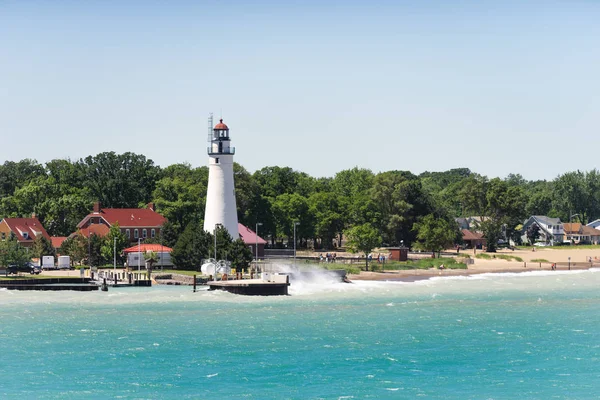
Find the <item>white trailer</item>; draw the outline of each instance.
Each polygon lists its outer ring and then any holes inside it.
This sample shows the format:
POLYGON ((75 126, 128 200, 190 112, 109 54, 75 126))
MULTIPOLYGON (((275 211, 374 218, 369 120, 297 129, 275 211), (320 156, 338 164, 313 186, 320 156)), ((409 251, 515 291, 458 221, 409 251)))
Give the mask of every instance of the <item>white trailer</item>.
POLYGON ((54 256, 43 256, 42 259, 42 269, 48 270, 51 269, 56 269, 54 256))
POLYGON ((58 259, 58 269, 69 269, 71 268, 70 261, 70 256, 59 256, 58 259))

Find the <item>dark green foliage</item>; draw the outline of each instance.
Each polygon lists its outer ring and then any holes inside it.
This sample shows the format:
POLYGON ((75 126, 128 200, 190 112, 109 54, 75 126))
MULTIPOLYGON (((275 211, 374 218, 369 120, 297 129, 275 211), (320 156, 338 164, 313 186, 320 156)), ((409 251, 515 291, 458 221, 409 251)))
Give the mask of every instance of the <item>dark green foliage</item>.
POLYGON ((102 246, 104 242, 104 239, 97 235, 93 234, 87 239, 88 249, 87 265, 92 266, 98 267, 103 265, 109 261, 102 256, 102 246))
POLYGON ((417 233, 417 240, 415 247, 422 250, 429 251, 434 253, 450 247, 455 243, 458 235, 458 224, 453 220, 450 221, 443 218, 436 218, 433 214, 429 214, 422 219, 421 221, 414 224, 413 228, 417 233))
POLYGON ((540 235, 540 229, 538 225, 537 224, 533 224, 528 227, 526 231, 526 235, 530 245, 533 245, 539 237, 540 235))
POLYGON ((74 234, 66 239, 63 243, 61 247, 61 254, 70 256, 71 261, 72 265, 79 264, 83 262, 83 260, 88 258, 88 243, 87 239, 80 234, 74 234))
POLYGON ((34 240, 31 250, 31 258, 37 258, 42 259, 42 256, 47 256, 51 255, 56 257, 56 251, 52 245, 51 241, 42 235, 38 235, 34 240))
POLYGON ((238 271, 242 270, 246 270, 249 266, 253 259, 253 254, 249 247, 240 239, 236 239, 230 244, 228 252, 229 254, 229 259, 232 264, 232 268, 236 268, 238 271))
POLYGON ((378 230, 368 223, 355 226, 347 230, 345 233, 347 240, 348 249, 353 253, 362 252, 365 257, 365 267, 368 272, 368 254, 375 248, 381 245, 382 240, 378 230))
POLYGON ((27 262, 31 260, 31 258, 26 248, 25 248, 19 244, 14 234, 11 234, 6 240, 0 241, 0 265, 5 267, 11 265, 15 265, 18 267, 24 267, 27 262))
MULTIPOLYGON (((528 181, 518 174, 511 174, 503 179, 489 179, 462 167, 442 172, 425 172, 417 176, 407 171, 388 171, 375 174, 369 170, 356 167, 341 171, 331 178, 316 178, 288 167, 265 167, 251 174, 238 164, 234 164, 235 186, 239 221, 254 230, 260 222, 259 234, 274 245, 293 246, 294 223, 301 223, 296 227, 297 247, 331 248, 343 244, 343 232, 367 223, 375 229, 385 245, 413 245, 419 231, 412 229, 429 215, 450 222, 454 217, 480 216, 481 226, 474 229, 483 231, 488 240, 488 250, 494 251, 497 239, 520 240, 523 221, 531 215, 544 215, 586 223, 600 217, 600 174, 597 170, 568 172, 551 181, 528 181)), ((89 213, 95 201, 101 201, 104 207, 140 207, 153 200, 158 211, 168 219, 159 237, 147 240, 173 248, 189 225, 202 226, 208 177, 208 167, 193 168, 188 164, 175 164, 162 169, 144 156, 132 153, 105 152, 76 161, 54 159, 43 165, 28 159, 0 164, 0 217, 27 217, 35 213, 51 236, 68 236, 76 230, 77 223, 89 213)), ((76 262, 88 259, 87 238, 68 240, 64 251, 76 262)), ((103 255, 92 255, 92 263, 113 262, 106 244, 103 255)), ((213 250, 214 244, 208 244, 200 256, 205 259, 213 250)), ((217 249, 233 251, 224 244, 217 249)), ((223 258, 233 256, 224 253, 223 258)))
POLYGON ((179 269, 188 270, 199 270, 203 259, 208 258, 209 252, 212 247, 212 235, 204 231, 203 227, 200 223, 191 221, 187 226, 177 241, 171 254, 174 265, 179 269))
POLYGON ((424 192, 420 180, 410 172, 404 171, 390 171, 381 173, 375 176, 374 183, 370 193, 371 198, 375 201, 378 212, 378 225, 382 231, 383 240, 385 245, 398 245, 402 243, 410 247, 416 237, 416 232, 412 230, 414 224, 420 217, 434 212, 434 205, 429 196, 424 192))
POLYGON ((160 168, 154 165, 153 160, 148 160, 145 156, 132 153, 117 154, 113 152, 106 152, 93 156, 89 156, 78 162, 78 166, 83 170, 85 186, 90 190, 91 197, 100 201, 105 208, 135 208, 150 201, 157 181, 160 177, 160 168))
POLYGON ((129 241, 121 231, 118 223, 111 226, 108 234, 103 238, 101 246, 101 253, 103 260, 110 263, 114 262, 114 258, 116 254, 116 264, 122 265, 124 262, 123 250, 129 246, 129 241))

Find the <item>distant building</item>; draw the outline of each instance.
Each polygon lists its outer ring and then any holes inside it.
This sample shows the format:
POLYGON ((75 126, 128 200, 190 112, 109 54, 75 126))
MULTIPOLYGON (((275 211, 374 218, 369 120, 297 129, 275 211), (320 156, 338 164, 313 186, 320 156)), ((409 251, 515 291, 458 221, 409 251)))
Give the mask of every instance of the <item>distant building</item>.
POLYGON ((462 239, 465 244, 466 248, 477 248, 481 249, 486 244, 486 240, 482 233, 476 232, 471 231, 467 229, 462 229, 462 239))
POLYGON ((247 246, 251 249, 253 256, 260 258, 264 256, 265 252, 264 251, 267 241, 262 238, 256 234, 256 232, 240 223, 238 223, 238 228, 239 236, 247 246))
POLYGON ((597 219, 587 224, 587 226, 596 229, 600 229, 600 219, 597 219))
POLYGON ((124 255, 126 256, 127 264, 130 268, 135 269, 137 266, 146 268, 146 261, 144 257, 145 253, 153 252, 156 253, 157 259, 154 264, 154 268, 168 267, 172 267, 173 265, 171 257, 172 248, 158 244, 149 244, 141 243, 139 246, 137 245, 132 246, 123 250, 124 255))
POLYGON ((62 245, 67 238, 68 237, 60 237, 52 236, 54 237, 50 237, 52 245, 58 254, 59 252, 60 254, 62 245))
POLYGON ((140 239, 159 237, 163 225, 167 220, 155 211, 153 203, 148 203, 147 208, 101 208, 101 204, 98 202, 94 204, 93 211, 84 218, 77 226, 80 232, 83 236, 88 237, 93 234, 100 236, 105 236, 109 231, 110 227, 117 223, 121 231, 128 239, 131 243, 136 242, 140 239))
POLYGON ((563 224, 565 235, 565 241, 574 244, 598 244, 600 241, 600 230, 594 228, 589 226, 583 225, 579 223, 565 223, 563 224))
POLYGON ((50 240, 50 237, 41 223, 33 214, 31 218, 5 218, 0 221, 0 240, 4 241, 8 239, 12 233, 20 244, 26 247, 31 247, 36 237, 41 235, 50 240))
POLYGON ((559 218, 552 218, 545 216, 532 216, 524 222, 522 230, 522 240, 524 243, 528 243, 527 232, 528 228, 533 225, 537 225, 539 228, 539 236, 536 242, 541 242, 550 245, 558 244, 563 242, 565 237, 565 233, 563 225, 559 218))

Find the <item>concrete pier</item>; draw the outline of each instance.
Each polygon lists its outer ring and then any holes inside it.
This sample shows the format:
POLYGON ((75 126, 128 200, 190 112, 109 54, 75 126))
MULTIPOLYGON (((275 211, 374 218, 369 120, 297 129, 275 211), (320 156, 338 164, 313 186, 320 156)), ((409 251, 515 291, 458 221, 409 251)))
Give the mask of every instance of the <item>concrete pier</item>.
POLYGON ((282 295, 288 295, 289 279, 288 275, 273 275, 264 273, 261 279, 232 280, 212 281, 208 281, 209 290, 223 290, 231 293, 243 295, 269 296, 282 295))

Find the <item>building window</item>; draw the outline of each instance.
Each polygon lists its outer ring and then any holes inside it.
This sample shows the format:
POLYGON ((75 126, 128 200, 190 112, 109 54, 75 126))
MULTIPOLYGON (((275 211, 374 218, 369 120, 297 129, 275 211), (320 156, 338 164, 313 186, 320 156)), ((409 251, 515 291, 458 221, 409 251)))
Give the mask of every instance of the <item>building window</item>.
POLYGON ((2 232, 1 235, 1 239, 4 240, 6 239, 6 232, 2 232))
POLYGON ((129 240, 131 238, 130 231, 130 229, 126 229, 125 234, 126 232, 126 236, 129 240))
POLYGON ((145 239, 147 236, 147 229, 143 229, 142 232, 142 237, 145 239))
POLYGON ((139 238, 139 234, 138 229, 135 229, 134 232, 134 239, 138 239, 139 238))
POLYGON ((153 239, 156 235, 156 231, 155 229, 151 229, 151 236, 153 239))

